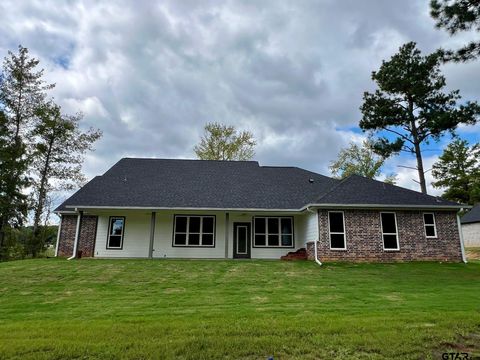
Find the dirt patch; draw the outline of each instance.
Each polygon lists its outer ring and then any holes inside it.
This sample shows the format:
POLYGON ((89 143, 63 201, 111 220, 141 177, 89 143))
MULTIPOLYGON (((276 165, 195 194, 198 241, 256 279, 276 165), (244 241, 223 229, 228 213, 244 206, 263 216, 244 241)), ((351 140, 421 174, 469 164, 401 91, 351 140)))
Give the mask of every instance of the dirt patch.
POLYGON ((472 247, 470 248, 466 248, 465 250, 466 252, 467 260, 480 260, 480 247, 472 247))
POLYGON ((443 342, 434 350, 432 355, 434 359, 441 359, 444 353, 461 353, 468 354, 468 359, 480 359, 480 328, 479 332, 471 333, 464 335, 458 335, 455 341, 449 342, 443 342))

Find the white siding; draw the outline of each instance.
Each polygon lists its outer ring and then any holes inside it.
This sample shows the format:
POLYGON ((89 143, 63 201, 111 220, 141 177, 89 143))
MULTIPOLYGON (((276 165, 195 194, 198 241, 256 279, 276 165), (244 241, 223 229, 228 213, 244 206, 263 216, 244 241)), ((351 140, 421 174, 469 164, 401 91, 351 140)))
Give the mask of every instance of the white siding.
MULTIPOLYGON (((225 258, 225 250, 226 213, 221 211, 175 211, 156 211, 156 216, 153 257, 158 258, 225 258), (174 215, 215 215, 215 247, 211 248, 193 247, 176 247, 172 246, 173 238, 174 215)), ((98 222, 94 257, 148 257, 150 233, 151 212, 145 211, 101 211, 93 214, 98 216, 98 222), (125 230, 122 250, 106 249, 107 236, 110 216, 125 216, 125 230)), ((314 240, 318 235, 317 215, 307 212, 301 214, 236 212, 230 212, 228 228, 228 257, 233 258, 233 222, 249 222, 253 231, 252 220, 254 216, 294 216, 294 248, 255 248, 251 248, 251 258, 277 259, 291 251, 304 247, 307 240, 314 240)))
POLYGON ((298 215, 294 215, 282 213, 230 213, 229 240, 229 258, 233 258, 233 222, 250 222, 252 229, 252 237, 251 258, 264 259, 278 259, 289 252, 300 248, 305 247, 305 236, 304 238, 305 231, 304 222, 305 214, 298 215), (293 216, 294 220, 294 248, 253 248, 253 225, 252 220, 254 216, 293 216))
POLYGON ((156 213, 156 219, 154 249, 153 256, 159 258, 225 258, 225 212, 215 212, 207 211, 203 212, 181 211, 163 211, 156 213), (172 245, 173 241, 174 214, 181 215, 215 215, 216 219, 215 224, 215 248, 189 247, 175 247, 172 245))
POLYGON ((148 257, 150 226, 150 213, 129 211, 127 212, 118 212, 98 215, 97 234, 96 238, 94 256, 97 257, 148 257), (109 220, 109 216, 125 216, 124 236, 122 249, 107 249, 106 246, 108 234, 109 220))
POLYGON ((305 218, 305 242, 315 241, 319 239, 319 231, 318 218, 318 214, 317 210, 314 210, 314 213, 308 212, 306 213, 305 218))
POLYGON ((467 247, 480 247, 480 223, 471 223, 469 224, 464 224, 461 226, 463 235, 464 242, 464 246, 467 247))

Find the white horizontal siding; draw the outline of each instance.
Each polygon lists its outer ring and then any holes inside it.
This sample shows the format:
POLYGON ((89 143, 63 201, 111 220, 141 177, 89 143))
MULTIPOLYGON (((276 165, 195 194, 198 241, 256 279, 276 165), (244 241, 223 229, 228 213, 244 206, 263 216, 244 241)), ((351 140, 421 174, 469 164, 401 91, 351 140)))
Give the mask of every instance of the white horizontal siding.
POLYGON ((96 239, 94 257, 148 257, 150 226, 150 213, 141 212, 143 213, 129 211, 127 212, 117 212, 110 214, 102 214, 98 216, 97 234, 96 239), (125 219, 123 245, 122 249, 106 249, 109 227, 109 216, 124 216, 125 219))
MULTIPOLYGON (((225 258, 225 243, 226 213, 221 211, 165 211, 156 211, 156 216, 153 257, 158 258, 225 258), (193 247, 173 247, 173 237, 174 215, 215 215, 216 219, 215 226, 215 247, 211 248, 193 247)), ((117 211, 103 211, 94 215, 98 215, 98 222, 95 249, 95 257, 148 257, 150 237, 150 230, 151 212, 141 211, 117 211), (106 245, 110 216, 125 216, 125 232, 123 242, 122 250, 106 249, 106 245)), ((294 248, 255 248, 251 247, 251 257, 259 259, 278 259, 289 252, 304 247, 307 240, 314 240, 318 233, 317 219, 315 214, 307 213, 288 215, 284 213, 257 213, 229 212, 228 247, 228 257, 233 258, 233 223, 238 222, 249 222, 253 232, 253 225, 252 220, 254 216, 294 216, 294 248)))
POLYGON ((316 209, 314 213, 308 212, 306 213, 305 218, 305 242, 315 241, 319 239, 319 235, 318 214, 316 209))
POLYGON ((480 247, 480 223, 472 223, 470 224, 464 224, 461 226, 463 235, 464 242, 464 246, 469 247, 480 247))
POLYGON ((225 212, 215 212, 207 211, 203 212, 181 211, 162 211, 156 213, 156 223, 155 230, 154 251, 153 256, 157 258, 224 258, 225 256, 225 212), (215 248, 189 247, 173 247, 173 238, 174 216, 175 215, 215 215, 216 219, 215 224, 215 248))
POLYGON ((287 254, 287 253, 303 247, 305 242, 304 237, 305 232, 304 225, 304 215, 275 214, 257 213, 230 213, 229 240, 229 258, 233 258, 233 223, 238 222, 247 222, 251 223, 252 236, 251 243, 252 241, 251 252, 251 258, 258 259, 280 259, 280 257, 287 254), (253 248, 253 216, 293 216, 294 220, 294 248, 253 248))

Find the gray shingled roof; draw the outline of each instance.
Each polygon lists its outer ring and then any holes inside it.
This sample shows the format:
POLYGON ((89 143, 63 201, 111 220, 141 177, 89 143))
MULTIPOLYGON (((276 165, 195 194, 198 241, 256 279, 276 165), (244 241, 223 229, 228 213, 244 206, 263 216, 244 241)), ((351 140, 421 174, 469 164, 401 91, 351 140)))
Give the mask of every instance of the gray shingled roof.
POLYGON ((340 182, 328 192, 317 199, 315 203, 324 204, 341 204, 384 205, 391 206, 395 205, 410 206, 458 206, 459 204, 437 197, 432 196, 379 181, 370 179, 357 175, 352 175, 340 182))
POLYGON ((79 206, 146 207, 206 208, 277 209, 299 209, 330 189, 338 180, 295 167, 264 167, 253 161, 213 161, 191 160, 143 159, 123 158, 102 176, 96 177, 63 203, 56 211, 65 210, 68 205, 79 206))
POLYGON ((457 206, 457 204, 395 186, 357 176, 353 176, 341 181, 295 167, 277 167, 261 166, 255 161, 218 161, 123 158, 103 175, 95 177, 58 207, 55 211, 73 210, 74 207, 189 208, 260 209, 298 210, 309 204, 370 204, 432 206, 457 206))
POLYGON ((471 223, 480 222, 480 204, 478 204, 474 207, 467 213, 463 216, 462 215, 461 222, 462 224, 471 223))

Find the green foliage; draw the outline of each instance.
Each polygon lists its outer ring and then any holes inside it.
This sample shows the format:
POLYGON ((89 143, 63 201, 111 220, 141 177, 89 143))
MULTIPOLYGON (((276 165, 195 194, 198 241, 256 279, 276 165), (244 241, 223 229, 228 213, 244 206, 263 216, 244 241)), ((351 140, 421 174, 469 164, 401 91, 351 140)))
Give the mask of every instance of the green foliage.
POLYGON ((61 108, 47 98, 48 92, 55 85, 45 83, 43 79, 44 71, 37 69, 40 60, 29 57, 28 49, 19 46, 18 53, 8 52, 8 56, 4 59, 0 80, 0 259, 2 255, 10 257, 2 246, 5 246, 6 236, 11 240, 15 229, 21 228, 30 210, 34 211, 34 233, 20 245, 29 253, 35 256, 43 251, 44 240, 41 234, 40 219, 48 219, 52 191, 60 189, 71 189, 83 181, 81 169, 85 152, 91 149, 91 144, 99 138, 101 133, 97 130, 79 131, 80 114, 71 116, 61 114, 61 108))
POLYGON ((34 231, 36 235, 49 193, 56 190, 71 190, 85 181, 81 168, 84 160, 84 156, 87 151, 92 149, 93 143, 101 137, 101 131, 91 128, 85 132, 81 131, 79 125, 82 118, 81 114, 71 116, 62 114, 59 106, 52 103, 47 103, 37 110, 38 121, 31 134, 36 140, 32 154, 33 162, 33 171, 35 180, 33 184, 35 201, 34 216, 34 231))
POLYGON ((469 146, 467 140, 456 139, 445 148, 438 161, 433 165, 432 174, 436 180, 432 185, 438 188, 447 188, 442 196, 449 200, 472 205, 480 201, 480 143, 469 146))
MULTIPOLYGON (((368 178, 375 179, 381 174, 381 169, 385 162, 385 158, 376 154, 373 148, 373 143, 370 139, 366 139, 361 146, 353 142, 352 141, 348 147, 341 150, 336 160, 331 162, 329 169, 334 177, 342 179, 354 174, 360 175, 368 178)), ((395 184, 395 176, 390 174, 384 182, 395 184)))
POLYGON ((8 51, 8 56, 4 59, 2 71, 0 78, 0 108, 2 112, 0 116, 0 160, 2 167, 0 178, 0 247, 2 247, 8 227, 20 226, 25 219, 29 208, 29 204, 25 189, 30 185, 30 179, 27 175, 31 161, 29 150, 31 142, 28 132, 35 120, 35 113, 46 97, 46 91, 54 86, 45 84, 42 79, 43 70, 37 71, 38 60, 28 57, 28 49, 19 46, 17 55, 8 51))
POLYGON ((256 143, 251 132, 245 131, 238 133, 234 126, 229 126, 217 123, 208 123, 205 127, 205 133, 201 140, 200 144, 196 145, 194 150, 198 158, 204 160, 251 160, 255 154, 254 149, 256 143))
POLYGON ((4 113, 0 110, 0 208, 0 253, 4 244, 7 229, 10 227, 16 227, 21 226, 27 214, 28 206, 27 196, 23 191, 25 187, 29 185, 29 179, 26 174, 28 163, 25 156, 25 147, 23 143, 20 139, 15 140, 13 131, 8 128, 8 121, 4 113))
MULTIPOLYGON (((473 30, 480 31, 480 1, 476 0, 431 0, 430 4, 431 8, 431 15, 436 21, 437 28, 442 28, 446 30, 452 35, 462 32, 473 30)), ((474 59, 480 56, 480 41, 473 41, 456 51, 448 50, 442 50, 442 55, 446 61, 454 61, 459 62, 474 59)))
POLYGON ((421 146, 432 140, 437 141, 447 132, 454 133, 459 124, 475 124, 478 120, 480 113, 480 106, 475 102, 459 103, 460 97, 458 90, 447 92, 443 91, 446 84, 445 77, 440 73, 441 57, 438 53, 422 56, 415 43, 411 42, 402 46, 396 54, 388 61, 384 61, 378 71, 372 73, 372 79, 378 84, 378 89, 372 93, 365 91, 361 108, 363 116, 359 124, 364 131, 369 131, 381 135, 374 144, 375 151, 383 156, 389 156, 404 151, 415 155, 422 192, 426 193, 426 184, 424 174, 421 146), (390 133, 390 138, 384 135, 390 133))
POLYGON ((58 259, 38 259, 0 264, 0 307, 1 311, 0 342, 0 357, 7 359, 266 359, 270 356, 279 359, 441 359, 441 353, 447 351, 452 343, 467 349, 473 359, 479 352, 478 336, 480 285, 480 263, 458 264, 436 263, 362 264, 330 264, 320 267, 312 261, 294 262, 251 260, 240 261, 204 260, 81 260, 72 262, 58 259))

